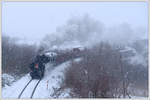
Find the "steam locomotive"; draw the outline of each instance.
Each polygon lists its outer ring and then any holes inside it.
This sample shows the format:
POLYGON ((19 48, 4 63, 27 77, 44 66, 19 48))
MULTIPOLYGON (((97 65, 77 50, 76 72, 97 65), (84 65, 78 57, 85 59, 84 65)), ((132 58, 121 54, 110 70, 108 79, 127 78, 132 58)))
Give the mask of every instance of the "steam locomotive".
POLYGON ((36 56, 34 60, 30 65, 31 66, 29 66, 31 71, 30 74, 31 78, 34 79, 42 79, 44 75, 45 69, 45 64, 51 61, 52 60, 53 60, 52 54, 44 53, 45 54, 40 54, 36 56))

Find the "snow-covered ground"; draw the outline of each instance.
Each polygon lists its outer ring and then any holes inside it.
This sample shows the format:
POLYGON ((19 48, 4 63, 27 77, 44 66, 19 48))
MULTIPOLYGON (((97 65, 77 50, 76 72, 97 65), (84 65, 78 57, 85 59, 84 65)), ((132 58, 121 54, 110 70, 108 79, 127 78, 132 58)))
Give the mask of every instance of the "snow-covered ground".
POLYGON ((9 85, 16 80, 15 79, 13 76, 6 73, 5 73, 3 74, 2 75, 2 83, 4 86, 9 85))
POLYGON ((3 88, 2 89, 2 98, 17 98, 19 94, 23 88, 27 83, 30 79, 29 75, 26 75, 18 81, 13 83, 11 86, 6 86, 3 88))
MULTIPOLYGON (((51 95, 52 93, 53 95, 54 89, 55 88, 59 88, 62 81, 63 75, 64 77, 64 75, 63 71, 64 73, 65 68, 69 66, 69 62, 70 61, 66 62, 54 68, 53 67, 51 64, 47 64, 46 67, 45 77, 42 79, 37 88, 33 96, 33 98, 52 98, 51 95)), ((3 88, 2 89, 2 98, 18 98, 18 97, 20 93, 24 87, 29 81, 31 78, 29 74, 26 75, 16 82, 15 82, 10 86, 6 86, 3 88)), ((30 98, 31 94, 31 91, 32 93, 34 87, 37 82, 37 80, 33 80, 26 89, 22 95, 21 98, 30 98)))

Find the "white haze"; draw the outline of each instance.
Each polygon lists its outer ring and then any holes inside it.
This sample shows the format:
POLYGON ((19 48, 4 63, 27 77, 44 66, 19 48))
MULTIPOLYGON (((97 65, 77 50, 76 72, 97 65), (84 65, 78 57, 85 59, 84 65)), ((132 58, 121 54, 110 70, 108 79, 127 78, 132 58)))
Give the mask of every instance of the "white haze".
POLYGON ((74 17, 71 18, 66 22, 67 23, 56 28, 56 32, 52 34, 47 34, 43 40, 42 41, 42 46, 47 47, 51 47, 49 48, 56 47, 72 45, 81 46, 79 45, 86 46, 91 46, 102 41, 109 42, 109 43, 125 45, 133 42, 136 40, 147 39, 148 32, 145 30, 141 28, 138 28, 134 29, 131 25, 127 23, 123 23, 117 26, 109 27, 105 27, 105 24, 100 21, 96 20, 89 15, 87 14, 86 14, 82 16, 74 17))
POLYGON ((8 36, 20 38, 20 42, 31 43, 39 43, 47 34, 53 41, 53 38, 58 37, 55 39, 60 39, 63 34, 63 39, 57 43, 63 44, 66 41, 75 40, 73 41, 78 41, 82 44, 87 45, 96 43, 102 40, 107 40, 112 43, 112 42, 117 43, 123 43, 130 42, 133 40, 148 37, 148 4, 145 2, 3 2, 2 9, 2 32, 8 36), (74 34, 77 30, 77 26, 75 24, 71 25, 71 24, 66 26, 67 23, 75 23, 79 21, 84 15, 85 17, 87 13, 90 19, 89 20, 88 27, 90 27, 92 31, 88 33, 88 29, 83 27, 86 26, 86 21, 83 20, 84 23, 82 28, 82 34, 74 34), (74 38, 67 36, 64 30, 69 32, 71 31, 74 35, 74 38), (66 22, 71 18, 75 22, 66 22))

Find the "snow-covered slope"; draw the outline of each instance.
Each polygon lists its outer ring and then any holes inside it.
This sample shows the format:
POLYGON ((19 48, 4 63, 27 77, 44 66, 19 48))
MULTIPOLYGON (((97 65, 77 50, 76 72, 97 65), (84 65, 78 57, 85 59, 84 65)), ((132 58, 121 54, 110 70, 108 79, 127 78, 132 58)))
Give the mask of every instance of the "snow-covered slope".
POLYGON ((12 76, 6 73, 3 73, 2 76, 2 85, 4 86, 8 85, 8 86, 13 82, 15 81, 15 78, 12 76))
MULTIPOLYGON (((55 91, 53 91, 54 88, 58 88, 60 85, 62 81, 63 75, 63 71, 68 67, 69 63, 69 62, 70 61, 66 62, 58 66, 53 69, 51 68, 53 68, 51 64, 47 64, 46 67, 45 77, 42 79, 37 88, 33 96, 33 98, 51 98, 51 94, 55 91)), ((3 88, 2 89, 2 98, 18 98, 19 93, 21 92, 24 87, 31 78, 28 73, 27 75, 26 75, 16 82, 14 82, 11 86, 7 86, 3 88)), ((25 93, 22 96, 22 98, 28 98, 30 97, 29 94, 32 90, 32 89, 35 85, 34 83, 38 82, 35 79, 30 85, 27 89, 26 87, 25 93)))

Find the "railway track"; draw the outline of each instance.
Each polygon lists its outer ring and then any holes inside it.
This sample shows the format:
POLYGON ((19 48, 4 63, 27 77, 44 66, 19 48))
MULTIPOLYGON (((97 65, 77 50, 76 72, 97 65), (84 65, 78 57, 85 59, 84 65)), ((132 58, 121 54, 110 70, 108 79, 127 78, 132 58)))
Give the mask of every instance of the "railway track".
MULTIPOLYGON (((18 97, 19 100, 26 89, 32 81, 32 78, 25 86, 20 93, 18 97)), ((31 94, 30 98, 32 98, 37 87, 41 80, 42 79, 38 80, 38 82, 36 83, 34 88, 31 94)))

